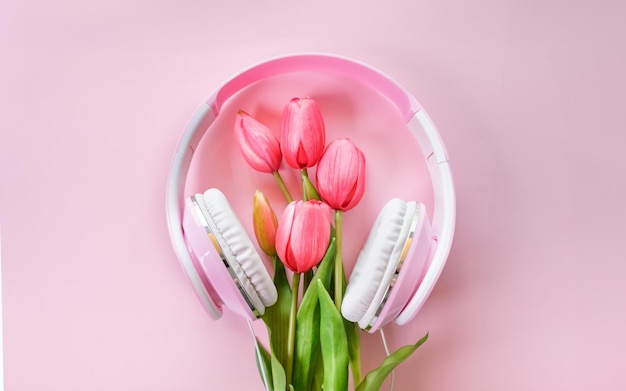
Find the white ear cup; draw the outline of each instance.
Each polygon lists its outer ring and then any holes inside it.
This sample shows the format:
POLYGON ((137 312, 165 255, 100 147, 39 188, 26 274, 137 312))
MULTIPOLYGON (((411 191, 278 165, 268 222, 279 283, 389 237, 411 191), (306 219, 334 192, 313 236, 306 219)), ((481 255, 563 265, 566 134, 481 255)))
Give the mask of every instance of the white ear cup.
POLYGON ((347 286, 342 305, 342 313, 345 318, 354 322, 359 322, 360 328, 366 328, 370 320, 375 316, 398 266, 411 226, 417 205, 414 201, 406 202, 398 198, 394 198, 385 205, 379 214, 359 255, 347 286))
POLYGON ((212 188, 206 191, 203 195, 204 205, 210 227, 223 252, 224 257, 235 274, 249 301, 261 315, 265 312, 265 308, 274 304, 277 300, 277 292, 275 286, 255 248, 245 230, 236 216, 223 193, 217 189, 212 188))

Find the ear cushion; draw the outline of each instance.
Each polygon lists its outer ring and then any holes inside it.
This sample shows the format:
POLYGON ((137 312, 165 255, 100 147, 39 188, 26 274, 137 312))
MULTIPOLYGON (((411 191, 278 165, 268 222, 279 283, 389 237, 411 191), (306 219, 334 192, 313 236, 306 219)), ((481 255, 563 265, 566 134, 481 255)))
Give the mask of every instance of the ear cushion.
POLYGON ((275 286, 255 248, 245 230, 236 216, 223 193, 217 189, 209 189, 202 195, 208 215, 210 227, 221 247, 227 261, 239 280, 242 287, 246 292, 251 303, 261 315, 265 312, 265 307, 273 305, 277 300, 277 292, 275 286))
POLYGON ((417 204, 413 201, 407 203, 398 198, 394 198, 385 205, 379 214, 365 244, 361 250, 347 286, 342 305, 342 313, 345 318, 354 322, 358 322, 361 328, 367 327, 370 321, 376 314, 396 270, 408 235, 417 204))

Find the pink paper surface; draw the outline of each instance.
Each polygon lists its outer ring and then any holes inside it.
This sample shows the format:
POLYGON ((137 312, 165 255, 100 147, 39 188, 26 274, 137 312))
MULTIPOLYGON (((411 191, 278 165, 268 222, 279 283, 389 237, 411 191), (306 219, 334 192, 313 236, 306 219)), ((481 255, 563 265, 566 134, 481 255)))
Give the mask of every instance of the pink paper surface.
MULTIPOLYGON (((414 94, 436 123, 449 151, 456 186, 458 212, 455 242, 447 265, 428 302, 410 325, 385 330, 392 349, 431 333, 427 343, 395 371, 395 390, 618 390, 626 388, 624 365, 626 314, 626 240, 626 166, 624 162, 626 66, 622 2, 496 0, 388 3, 359 1, 301 3, 166 1, 57 1, 5 0, 0 6, 0 224, 2 228, 2 277, 5 390, 261 390, 247 325, 231 313, 215 323, 204 313, 175 259, 165 225, 164 191, 169 166, 180 132, 199 103, 216 87, 239 70, 268 57, 303 51, 320 51, 349 56, 382 69, 414 94)), ((367 104, 378 99, 352 85, 349 97, 336 103, 350 105, 366 123, 367 104)), ((382 360, 384 353, 378 335, 362 336, 366 371, 382 360)), ((290 91, 280 89, 271 104, 248 108, 273 121, 275 107, 290 91)), ((333 106, 338 89, 331 82, 307 87, 317 89, 326 107, 333 106)), ((358 219, 373 219, 375 205, 384 197, 370 189, 358 219)), ((243 166, 236 168, 246 193, 258 177, 243 166)), ((388 163, 393 171, 397 164, 375 157, 374 184, 388 163)), ((429 198, 427 189, 417 186, 397 190, 429 198)), ((371 121, 385 121, 386 107, 378 107, 371 121)), ((330 122, 339 133, 344 116, 330 115, 330 122)), ((193 170, 216 163, 203 154, 193 170)), ((400 149, 403 140, 395 136, 383 144, 400 149)), ((198 188, 219 180, 196 176, 198 188)), ((238 208, 246 215, 244 200, 238 208)))

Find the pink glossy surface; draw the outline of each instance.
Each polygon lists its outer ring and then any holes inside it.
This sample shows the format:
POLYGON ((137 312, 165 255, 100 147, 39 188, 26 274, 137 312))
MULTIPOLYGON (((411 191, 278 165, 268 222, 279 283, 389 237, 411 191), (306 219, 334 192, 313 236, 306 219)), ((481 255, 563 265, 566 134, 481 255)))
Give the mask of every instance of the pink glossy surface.
MULTIPOLYGON (((383 7, 379 1, 294 3, 231 2, 59 1, 7 0, 0 5, 0 216, 1 228, 6 390, 189 390, 222 389, 260 389, 246 324, 228 312, 220 322, 212 322, 200 307, 170 248, 164 216, 164 188, 171 157, 185 122, 210 91, 238 70, 268 57, 298 51, 327 51, 357 58, 387 72, 415 94, 438 126, 452 161, 458 201, 457 231, 451 257, 427 304, 409 326, 388 328, 387 336, 392 347, 413 341, 430 331, 430 340, 396 372, 396 390, 618 390, 626 387, 622 353, 626 350, 625 265, 626 195, 624 92, 626 85, 622 2, 493 0, 428 2, 404 1, 383 7)), ((383 358, 378 336, 364 335, 366 368, 383 358)), ((399 166, 370 152, 381 173, 399 166)), ((385 148, 401 148, 405 140, 384 138, 385 148)), ((236 168, 231 174, 246 182, 257 177, 236 168)), ((255 108, 271 119, 273 105, 255 108)), ((366 94, 355 94, 358 103, 377 99, 366 94)), ((340 107, 346 101, 329 99, 325 102, 340 107)), ((355 111, 369 119, 359 103, 355 111)), ((370 191, 371 203, 380 201, 370 191)))
POLYGON ((372 69, 367 64, 355 62, 353 58, 346 62, 343 56, 336 55, 330 56, 320 56, 316 54, 303 54, 299 56, 282 55, 276 58, 269 59, 255 65, 228 81, 215 96, 211 96, 207 101, 219 112, 223 104, 234 94, 260 79, 292 72, 296 70, 307 72, 311 71, 316 72, 335 73, 357 79, 386 96, 396 105, 402 114, 404 119, 408 120, 421 106, 399 85, 392 81, 381 71, 372 69))

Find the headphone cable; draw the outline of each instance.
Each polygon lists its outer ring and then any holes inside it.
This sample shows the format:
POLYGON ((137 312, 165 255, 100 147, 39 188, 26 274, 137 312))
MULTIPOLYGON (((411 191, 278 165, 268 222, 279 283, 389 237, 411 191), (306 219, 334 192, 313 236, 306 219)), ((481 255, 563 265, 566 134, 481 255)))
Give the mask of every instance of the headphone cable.
MULTIPOLYGON (((390 352, 388 346, 384 332, 382 326, 379 330, 381 337, 384 349, 387 356, 388 357, 390 356, 390 352)), ((395 369, 391 371, 390 382, 390 391, 394 390, 393 389, 394 383, 394 375, 395 369)))

